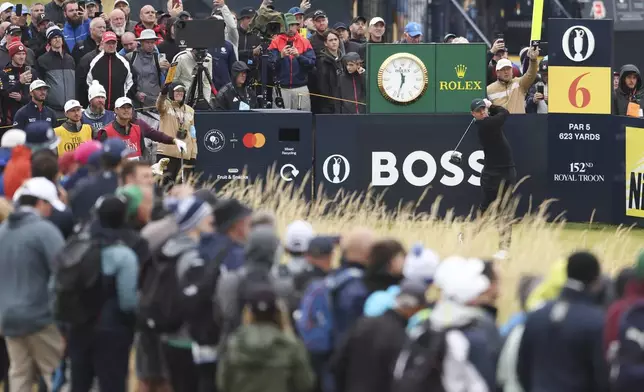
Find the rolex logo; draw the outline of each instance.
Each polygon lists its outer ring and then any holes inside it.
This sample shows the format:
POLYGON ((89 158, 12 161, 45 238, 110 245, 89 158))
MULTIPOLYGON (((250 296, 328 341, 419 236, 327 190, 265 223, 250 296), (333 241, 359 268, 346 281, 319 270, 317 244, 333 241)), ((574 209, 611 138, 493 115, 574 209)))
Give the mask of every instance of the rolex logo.
POLYGON ((467 68, 464 64, 460 64, 455 67, 456 74, 459 79, 460 79, 464 78, 466 74, 467 68))

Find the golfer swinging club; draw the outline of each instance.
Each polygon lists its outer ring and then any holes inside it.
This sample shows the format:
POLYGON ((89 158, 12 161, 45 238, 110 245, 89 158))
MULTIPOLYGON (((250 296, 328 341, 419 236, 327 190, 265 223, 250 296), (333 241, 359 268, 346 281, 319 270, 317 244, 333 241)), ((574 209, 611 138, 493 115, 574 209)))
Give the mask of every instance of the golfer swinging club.
MULTIPOLYGON (((480 207, 483 214, 500 194, 502 198, 506 190, 516 185, 517 175, 510 145, 503 131, 503 127, 509 113, 504 107, 492 105, 488 99, 474 99, 471 104, 471 111, 478 129, 478 137, 484 152, 484 167, 482 171, 480 184, 483 192, 483 200, 480 207)), ((504 258, 510 245, 511 233, 511 228, 504 225, 500 230, 500 252, 504 258)))

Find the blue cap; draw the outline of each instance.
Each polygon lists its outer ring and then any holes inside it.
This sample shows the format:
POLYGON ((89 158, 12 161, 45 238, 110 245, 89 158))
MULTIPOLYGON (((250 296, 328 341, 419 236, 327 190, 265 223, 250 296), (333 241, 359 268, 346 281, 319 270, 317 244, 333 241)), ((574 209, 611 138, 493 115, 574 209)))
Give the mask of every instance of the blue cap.
POLYGON ((100 169, 101 163, 101 157, 103 153, 103 151, 101 150, 97 150, 90 155, 87 161, 87 166, 88 166, 96 170, 100 169))
POLYGON ((405 27, 404 32, 413 37, 415 37, 419 35, 423 35, 421 27, 419 23, 413 22, 409 22, 405 27))
POLYGON ((332 28, 336 30, 343 29, 347 30, 347 25, 341 22, 337 22, 332 28))
POLYGON ((332 254, 334 248, 339 242, 339 237, 335 236, 317 236, 310 240, 308 247, 307 254, 308 254, 314 257, 319 257, 328 255, 332 254))
POLYGON ((102 148, 103 156, 106 156, 115 161, 119 161, 123 159, 129 155, 132 151, 128 147, 126 143, 122 139, 118 138, 110 138, 103 142, 102 148))
POLYGON ((26 139, 25 144, 34 151, 40 149, 52 149, 58 146, 60 140, 56 135, 50 123, 45 121, 35 121, 37 122, 30 123, 25 127, 26 139))
POLYGON ((293 15, 304 15, 304 12, 298 7, 293 7, 287 12, 293 15))

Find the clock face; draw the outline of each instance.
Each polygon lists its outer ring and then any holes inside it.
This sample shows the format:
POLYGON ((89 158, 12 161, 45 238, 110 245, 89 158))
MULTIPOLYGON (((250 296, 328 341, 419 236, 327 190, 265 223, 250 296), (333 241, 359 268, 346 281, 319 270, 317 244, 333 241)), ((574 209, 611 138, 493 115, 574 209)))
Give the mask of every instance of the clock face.
POLYGON ((404 104, 410 104, 420 99, 425 92, 428 86, 428 79, 427 70, 425 66, 419 58, 409 53, 400 53, 391 56, 383 62, 378 74, 378 85, 381 92, 385 98, 395 103, 404 104))

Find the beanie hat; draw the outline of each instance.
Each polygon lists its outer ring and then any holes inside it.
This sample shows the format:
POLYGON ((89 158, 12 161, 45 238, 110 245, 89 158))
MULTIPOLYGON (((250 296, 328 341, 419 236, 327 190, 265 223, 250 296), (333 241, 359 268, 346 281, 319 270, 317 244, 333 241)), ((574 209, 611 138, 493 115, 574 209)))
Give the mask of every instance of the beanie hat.
POLYGON ((46 33, 46 37, 48 44, 54 37, 58 36, 64 38, 64 36, 62 30, 57 26, 55 25, 48 28, 47 28, 46 33))
POLYGON ((583 251, 585 252, 576 252, 569 256, 566 269, 568 280, 572 280, 581 283, 584 287, 596 281, 599 276, 601 271, 599 262, 593 254, 583 251))
POLYGON ((140 205, 141 205, 143 198, 143 193, 140 187, 136 185, 126 185, 126 186, 119 188, 116 193, 117 196, 121 196, 125 198, 127 203, 127 217, 131 218, 135 216, 140 205))
POLYGON ((10 57, 12 57, 18 53, 22 52, 26 53, 26 47, 19 41, 15 42, 12 42, 7 46, 10 57))
POLYGON ((177 221, 180 232, 186 232, 195 228, 202 219, 213 213, 213 209, 208 203, 193 196, 189 198, 180 201, 175 212, 175 216, 177 221))
POLYGON ((92 141, 87 141, 80 144, 73 152, 73 156, 74 160, 82 165, 88 164, 89 158, 94 152, 102 150, 102 144, 95 140, 90 140, 92 141))
POLYGON ((246 260, 253 262, 262 264, 270 267, 278 263, 278 252, 280 241, 272 227, 266 226, 259 226, 250 232, 247 243, 245 247, 245 252, 246 260))
POLYGON ((106 92, 104 88, 100 83, 99 81, 95 80, 94 80, 88 90, 88 98, 90 102, 93 98, 100 97, 106 98, 106 92))
POLYGON ((406 257, 403 268, 403 274, 406 279, 415 279, 424 281, 430 283, 433 281, 435 272, 440 261, 438 255, 430 249, 424 248, 422 244, 415 244, 406 257))

